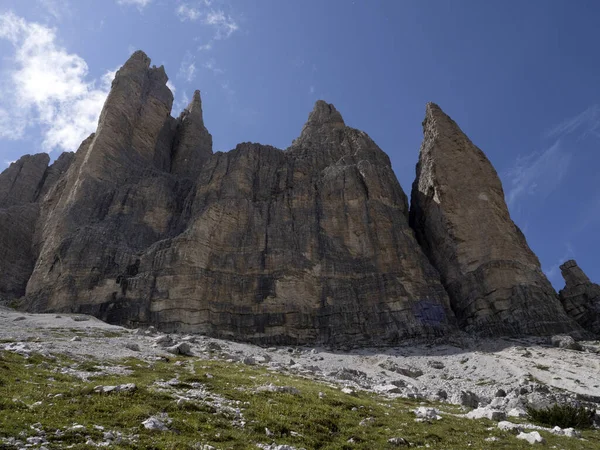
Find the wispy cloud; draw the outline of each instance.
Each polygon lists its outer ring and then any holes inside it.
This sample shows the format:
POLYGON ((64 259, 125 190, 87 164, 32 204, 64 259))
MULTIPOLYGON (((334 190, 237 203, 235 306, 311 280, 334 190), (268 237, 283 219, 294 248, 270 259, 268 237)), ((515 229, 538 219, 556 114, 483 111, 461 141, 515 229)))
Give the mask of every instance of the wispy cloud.
POLYGON ((219 75, 225 73, 223 72, 225 71, 218 67, 214 59, 215 58, 212 58, 208 60, 203 64, 203 67, 209 70, 215 74, 215 75, 219 75))
POLYGON ((43 138, 42 146, 47 152, 56 149, 75 151, 82 140, 95 130, 99 115, 109 90, 114 73, 108 73, 99 80, 90 80, 88 76, 88 67, 85 60, 61 47, 57 43, 56 31, 40 24, 28 21, 10 12, 0 15, 0 39, 8 40, 14 48, 14 53, 6 58, 6 69, 3 74, 0 90, 3 106, 0 110, 0 138, 17 139, 23 138, 27 129, 36 125, 40 126, 43 138))
POLYGON ((150 4, 152 0, 117 0, 117 3, 121 5, 130 5, 137 6, 140 10, 144 8, 149 4, 150 4))
POLYGON ((560 141, 556 141, 553 145, 541 152, 535 152, 524 157, 519 156, 513 167, 507 172, 506 177, 508 181, 507 200, 508 205, 512 207, 518 201, 524 197, 536 196, 539 198, 546 198, 562 181, 567 172, 572 158, 572 154, 564 149, 560 141))
POLYGON ((71 15, 70 5, 68 0, 37 0, 38 4, 52 17, 57 20, 61 20, 65 16, 71 15))
POLYGON ((189 82, 193 81, 195 77, 197 70, 195 63, 195 59, 193 55, 188 51, 184 56, 177 76, 178 78, 182 78, 189 82))
POLYGON ((202 17, 202 12, 195 7, 185 3, 179 6, 176 10, 177 15, 181 21, 196 21, 202 17))
POLYGON ((600 138, 600 105, 595 104, 576 116, 567 119, 550 129, 545 133, 545 137, 550 138, 557 138, 571 134, 577 134, 579 138, 585 138, 591 136, 600 138))
POLYGON ((212 48, 212 40, 220 40, 229 38, 239 27, 237 20, 223 10, 215 6, 217 0, 197 0, 196 2, 182 3, 175 10, 176 14, 182 22, 187 21, 198 21, 213 28, 214 30, 214 35, 212 39, 209 43, 201 47, 205 50, 212 48))
POLYGON ((208 51, 212 49, 213 45, 212 41, 209 41, 208 43, 198 46, 197 49, 199 51, 208 51))
POLYGON ((207 24, 213 26, 216 30, 215 39, 225 39, 230 37, 232 33, 239 29, 237 22, 230 16, 225 14, 222 10, 211 10, 207 15, 204 21, 207 24))

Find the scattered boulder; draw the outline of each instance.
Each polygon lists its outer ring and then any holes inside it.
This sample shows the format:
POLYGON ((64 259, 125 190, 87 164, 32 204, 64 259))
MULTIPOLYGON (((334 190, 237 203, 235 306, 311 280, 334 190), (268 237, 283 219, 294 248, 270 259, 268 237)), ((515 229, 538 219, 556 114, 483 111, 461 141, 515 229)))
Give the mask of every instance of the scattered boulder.
POLYGON ((506 412, 498 410, 487 407, 479 408, 473 410, 466 414, 466 417, 470 419, 487 419, 495 421, 502 421, 506 419, 506 412))
POLYGON ((413 411, 417 417, 417 419, 432 420, 441 420, 442 416, 438 413, 440 413, 438 409, 427 407, 418 407, 413 411))
POLYGON ((452 396, 452 403, 457 404, 471 408, 477 408, 479 405, 479 397, 474 393, 470 391, 462 391, 452 396))
POLYGON ((571 336, 567 335, 555 335, 551 337, 550 342, 553 346, 561 348, 581 351, 582 349, 581 345, 571 336))
POLYGON ((114 386, 109 385, 105 386, 101 385, 94 387, 94 392, 99 393, 106 393, 104 394, 123 392, 134 392, 137 388, 136 384, 132 383, 128 383, 114 386))
POLYGON ((541 444, 545 442, 545 440, 540 434, 538 431, 527 432, 520 432, 516 437, 517 439, 521 439, 526 441, 533 445, 534 444, 541 444))
POLYGON ((140 351, 140 348, 139 344, 132 342, 128 342, 124 345, 127 349, 138 352, 140 351))
POLYGON ((192 356, 193 354, 191 351, 191 346, 186 342, 181 342, 181 343, 165 348, 166 351, 173 354, 177 355, 192 356))
POLYGON ((142 423, 146 429, 152 430, 163 431, 168 431, 168 428, 166 424, 160 419, 156 417, 151 417, 142 422, 142 423))
POLYGON ((417 378, 423 375, 423 371, 419 369, 411 367, 402 367, 390 360, 387 360, 379 364, 380 367, 386 370, 390 371, 412 378, 417 378))
POLYGON ((395 437, 388 439, 388 443, 393 446, 398 447, 404 446, 409 447, 410 445, 409 441, 403 438, 399 437, 395 437))

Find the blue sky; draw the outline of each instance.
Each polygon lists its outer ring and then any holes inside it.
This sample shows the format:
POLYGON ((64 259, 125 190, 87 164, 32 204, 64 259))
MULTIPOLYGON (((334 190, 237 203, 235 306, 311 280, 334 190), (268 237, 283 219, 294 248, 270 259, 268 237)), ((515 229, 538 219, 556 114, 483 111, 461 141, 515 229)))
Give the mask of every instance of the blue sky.
POLYGON ((598 56, 600 5, 599 1, 492 1, 310 0, 297 1, 265 0, 0 0, 0 165, 5 166, 25 153, 49 152, 54 159, 62 150, 75 150, 82 139, 95 129, 96 120, 107 92, 112 74, 136 48, 144 50, 156 65, 164 65, 175 91, 174 117, 178 115, 196 88, 202 91, 205 122, 214 139, 215 150, 229 151, 238 142, 253 141, 285 148, 298 135, 315 100, 322 99, 335 104, 348 125, 364 130, 388 153, 404 190, 409 194, 422 137, 421 125, 426 101, 436 101, 487 155, 501 176, 511 212, 556 288, 563 287, 558 264, 574 257, 593 280, 600 282, 600 234, 600 186, 597 182, 600 163, 600 60, 598 56))

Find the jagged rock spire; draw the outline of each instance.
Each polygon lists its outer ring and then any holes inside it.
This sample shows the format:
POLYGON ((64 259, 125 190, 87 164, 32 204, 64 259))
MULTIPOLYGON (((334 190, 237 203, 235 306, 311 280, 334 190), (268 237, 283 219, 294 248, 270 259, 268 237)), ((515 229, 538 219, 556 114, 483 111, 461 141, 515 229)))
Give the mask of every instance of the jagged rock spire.
POLYGON ((204 125, 200 91, 196 90, 190 103, 186 109, 180 115, 177 122, 177 131, 173 153, 173 158, 171 168, 171 173, 194 180, 198 176, 202 164, 212 153, 212 137, 204 125))
POLYGON ((528 246, 523 234, 510 218, 499 177, 484 153, 472 143, 455 122, 434 103, 427 103, 423 125, 424 137, 420 152, 416 178, 412 190, 410 221, 424 250, 440 273, 460 324, 467 330, 489 335, 508 334, 546 334, 578 330, 566 315, 551 285, 542 272, 538 259, 528 246))
POLYGON ((600 285, 591 282, 587 276, 574 260, 568 260, 560 266, 561 273, 565 281, 565 286, 559 293, 560 299, 568 315, 578 322, 582 327, 596 335, 600 335, 600 285))

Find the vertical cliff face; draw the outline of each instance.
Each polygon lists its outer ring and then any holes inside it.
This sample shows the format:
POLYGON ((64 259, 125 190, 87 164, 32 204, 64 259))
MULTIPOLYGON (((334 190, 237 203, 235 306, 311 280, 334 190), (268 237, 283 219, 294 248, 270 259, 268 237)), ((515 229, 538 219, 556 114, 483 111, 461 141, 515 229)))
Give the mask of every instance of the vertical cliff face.
POLYGON ((0 300, 17 298, 25 294, 25 287, 34 267, 36 256, 36 251, 33 244, 36 224, 40 222, 40 204, 49 190, 53 189, 59 179, 68 168, 71 154, 66 153, 58 159, 55 163, 48 167, 50 159, 48 155, 43 153, 34 155, 25 155, 0 174, 0 275, 0 300))
POLYGON ((36 235, 40 254, 27 288, 29 308, 39 310, 90 312, 113 322, 158 325, 164 329, 194 331, 264 342, 394 342, 407 337, 438 336, 455 329, 455 322, 438 275, 420 249, 408 224, 408 201, 394 175, 388 158, 365 133, 348 127, 332 105, 318 101, 299 137, 287 151, 257 144, 241 144, 228 153, 212 154, 212 139, 204 125, 199 91, 177 121, 169 115, 172 101, 162 69, 150 68, 150 60, 139 51, 119 70, 102 113, 97 132, 81 145, 65 178, 46 196, 44 224, 36 235))
POLYGON ((576 321, 584 328, 593 334, 600 335, 600 285, 591 282, 587 276, 574 260, 569 260, 560 266, 561 272, 565 282, 565 286, 559 293, 560 299, 568 315, 576 321))
POLYGON ((408 225, 406 197, 392 172, 388 158, 365 133, 346 127, 333 106, 318 101, 301 135, 287 152, 257 144, 241 144, 228 153, 218 153, 205 162, 198 178, 192 208, 192 217, 185 232, 173 239, 158 243, 142 256, 138 275, 130 279, 126 312, 121 315, 158 323, 168 329, 192 330, 262 342, 391 343, 403 338, 441 335, 455 328, 447 296, 436 273, 420 249, 408 225))
MULTIPOLYGON (((212 153, 212 137, 205 127, 199 90, 177 120, 170 115, 173 100, 163 68, 150 67, 150 58, 138 51, 118 71, 100 117, 97 131, 85 140, 75 154, 63 154, 48 168, 48 155, 25 156, 0 175, 0 299, 24 296, 23 303, 31 311, 62 311, 90 313, 110 322, 136 326, 152 324, 165 330, 196 332, 263 343, 391 344, 407 338, 441 336, 461 328, 489 335, 580 332, 579 326, 568 317, 520 231, 510 219, 498 176, 485 156, 436 105, 428 104, 425 131, 409 215, 408 200, 393 172, 388 156, 364 132, 348 127, 333 105, 318 100, 299 136, 287 150, 247 142, 226 153, 212 153)), ((578 322, 596 301, 584 296, 569 282, 561 300, 578 322)))
POLYGON ((28 283, 27 292, 31 308, 38 310, 76 309, 80 302, 103 303, 115 292, 115 280, 135 262, 143 250, 153 243, 169 235, 174 219, 179 214, 181 207, 178 197, 178 180, 169 174, 171 162, 172 143, 176 135, 176 122, 170 115, 173 97, 166 85, 167 77, 163 68, 150 67, 150 59, 141 52, 135 52, 117 73, 112 88, 101 113, 97 131, 82 143, 63 182, 47 195, 43 227, 38 227, 39 253, 34 271, 28 283))
POLYGON ((437 105, 430 103, 427 107, 425 120, 423 124, 424 136, 417 167, 417 177, 413 185, 411 208, 411 223, 422 246, 441 276, 460 324, 464 329, 488 335, 507 334, 545 334, 573 331, 577 328, 566 315, 551 285, 542 272, 537 258, 530 249, 522 233, 510 218, 501 183, 494 169, 482 151, 475 146, 453 121, 437 105))

